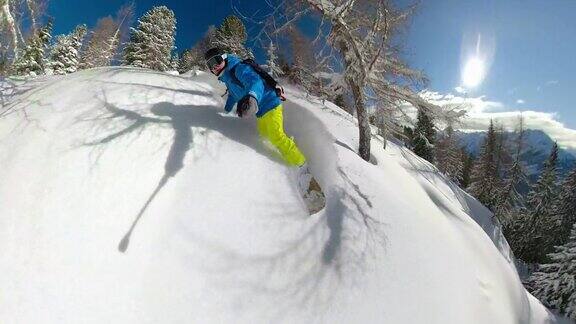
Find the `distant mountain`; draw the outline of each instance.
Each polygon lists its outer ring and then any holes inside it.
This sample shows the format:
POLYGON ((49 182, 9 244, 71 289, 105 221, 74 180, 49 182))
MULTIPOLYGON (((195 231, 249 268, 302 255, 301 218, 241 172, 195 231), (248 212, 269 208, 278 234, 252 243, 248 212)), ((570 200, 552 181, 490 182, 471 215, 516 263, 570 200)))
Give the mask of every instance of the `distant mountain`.
MULTIPOLYGON (((540 130, 526 130, 525 135, 525 148, 522 154, 522 159, 525 164, 528 174, 534 181, 540 173, 547 158, 548 158, 554 142, 547 134, 540 130)), ((465 132, 455 131, 461 145, 470 153, 474 156, 478 156, 485 138, 487 132, 465 132)), ((558 164, 560 175, 564 175, 576 166, 576 155, 574 151, 569 151, 565 149, 559 149, 559 157, 558 164)), ((515 137, 515 132, 506 132, 505 135, 510 139, 515 137)))

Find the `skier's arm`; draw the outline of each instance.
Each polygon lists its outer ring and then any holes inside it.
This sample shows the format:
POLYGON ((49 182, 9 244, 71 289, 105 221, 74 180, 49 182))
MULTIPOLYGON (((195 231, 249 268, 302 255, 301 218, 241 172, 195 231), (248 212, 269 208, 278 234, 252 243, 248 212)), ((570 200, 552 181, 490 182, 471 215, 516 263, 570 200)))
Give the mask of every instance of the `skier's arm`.
POLYGON ((247 65, 243 65, 241 68, 237 68, 235 72, 238 79, 244 86, 250 96, 254 97, 259 103, 264 93, 264 84, 262 79, 251 67, 247 65))
POLYGON ((234 97, 229 94, 231 93, 228 93, 226 103, 224 108, 226 112, 226 113, 230 113, 235 103, 233 98, 234 97))

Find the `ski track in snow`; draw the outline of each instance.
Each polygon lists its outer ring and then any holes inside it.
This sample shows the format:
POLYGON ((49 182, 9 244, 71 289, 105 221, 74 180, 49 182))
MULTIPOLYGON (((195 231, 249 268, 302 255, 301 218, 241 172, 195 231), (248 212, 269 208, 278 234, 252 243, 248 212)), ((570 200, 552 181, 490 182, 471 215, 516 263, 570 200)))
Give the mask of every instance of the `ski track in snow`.
POLYGON ((293 170, 283 164, 275 151, 259 140, 254 122, 222 113, 224 87, 212 76, 204 73, 176 76, 135 68, 100 68, 24 82, 3 103, 2 111, 10 111, 0 122, 0 244, 5 249, 0 258, 0 323, 311 323, 548 323, 561 322, 525 291, 519 280, 508 245, 486 208, 439 174, 436 169, 397 143, 389 142, 385 151, 379 138, 372 141, 372 164, 357 157, 357 129, 353 118, 334 105, 307 98, 296 89, 288 89, 289 100, 284 103, 285 125, 309 160, 310 168, 326 192, 327 208, 309 218, 296 189, 293 170))

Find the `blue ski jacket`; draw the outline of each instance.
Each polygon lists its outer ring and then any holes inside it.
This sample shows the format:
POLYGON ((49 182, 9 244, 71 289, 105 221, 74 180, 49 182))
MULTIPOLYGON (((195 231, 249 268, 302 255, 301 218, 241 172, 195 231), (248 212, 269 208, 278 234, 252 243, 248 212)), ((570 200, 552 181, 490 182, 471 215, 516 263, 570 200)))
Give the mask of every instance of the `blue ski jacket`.
POLYGON ((246 95, 254 96, 258 103, 258 110, 255 117, 262 117, 264 114, 280 105, 281 102, 274 89, 270 88, 252 67, 246 64, 242 64, 240 59, 233 55, 228 54, 226 66, 224 70, 218 79, 226 84, 228 91, 228 96, 225 107, 226 112, 229 113, 235 104, 246 95), (232 77, 233 72, 236 78, 232 77))

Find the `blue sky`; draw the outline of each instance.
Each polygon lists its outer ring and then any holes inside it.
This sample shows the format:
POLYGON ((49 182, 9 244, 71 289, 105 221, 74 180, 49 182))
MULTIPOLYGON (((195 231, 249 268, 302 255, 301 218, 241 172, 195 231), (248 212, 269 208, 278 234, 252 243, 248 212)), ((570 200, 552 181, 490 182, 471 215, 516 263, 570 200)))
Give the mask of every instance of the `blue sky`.
MULTIPOLYGON (((476 105, 471 112, 480 126, 492 117, 511 116, 511 111, 524 111, 524 115, 533 120, 530 125, 542 125, 544 130, 566 143, 571 141, 576 147, 576 121, 576 114, 573 110, 576 106, 572 101, 572 94, 576 85, 576 43, 573 38, 576 33, 576 0, 422 0, 405 37, 406 45, 406 58, 413 67, 424 70, 430 80, 429 89, 437 93, 435 98, 444 103, 453 100, 459 103, 463 100, 476 105), (462 53, 475 50, 479 36, 481 41, 479 48, 487 67, 483 82, 477 87, 458 92, 456 88, 463 85, 461 77, 462 68, 469 56, 462 53)), ((165 5, 174 10, 177 18, 177 48, 182 50, 194 44, 211 24, 219 24, 222 19, 233 12, 232 4, 249 16, 264 6, 264 0, 192 1, 167 1, 137 0, 137 17, 155 5, 165 5)), ((89 27, 94 25, 99 17, 114 13, 124 1, 113 0, 91 1, 50 0, 49 14, 55 17, 55 33, 66 33, 79 23, 86 23, 89 27)), ((414 1, 400 0, 400 6, 414 1)))
POLYGON ((539 1, 533 0, 494 0, 472 1, 444 0, 440 1, 423 1, 410 29, 407 39, 410 62, 416 67, 423 69, 431 78, 431 88, 441 92, 449 91, 461 84, 459 70, 461 65, 460 54, 464 33, 478 33, 491 35, 495 40, 495 52, 492 65, 483 83, 475 91, 470 91, 470 95, 483 95, 515 108, 524 109, 529 107, 558 112, 563 121, 572 128, 576 128, 576 114, 571 110, 576 107, 571 96, 576 82, 576 61, 575 57, 576 45, 573 40, 576 33, 576 1, 568 0, 539 1), (518 104, 516 100, 523 100, 525 104, 518 104))
POLYGON ((430 89, 443 94, 451 93, 460 97, 469 98, 478 105, 474 110, 476 119, 484 118, 484 125, 489 117, 511 117, 511 111, 522 111, 529 120, 529 125, 534 128, 536 124, 563 143, 570 142, 572 147, 576 147, 576 116, 572 93, 576 84, 576 44, 573 39, 576 34, 576 1, 570 0, 487 0, 477 1, 438 0, 422 2, 406 36, 406 57, 413 67, 424 70, 430 79, 430 89), (464 43, 465 38, 477 39, 479 34, 485 45, 491 42, 491 64, 482 83, 478 87, 466 90, 466 94, 456 92, 455 87, 462 86, 461 69, 466 60, 461 54, 475 44, 464 43))
MULTIPOLYGON (((177 31, 176 44, 179 50, 189 47, 197 41, 211 24, 217 25, 228 15, 233 13, 231 1, 202 1, 192 0, 188 1, 168 0, 164 1, 158 0, 136 0, 136 19, 154 6, 165 5, 174 11, 177 19, 177 31)), ((48 11, 55 19, 55 33, 64 33, 74 28, 77 23, 85 23, 90 27, 94 26, 98 18, 114 14, 127 0, 84 0, 80 1, 64 0, 50 0, 48 11)), ((256 1, 242 1, 234 0, 234 3, 248 10, 257 10, 256 1)))

